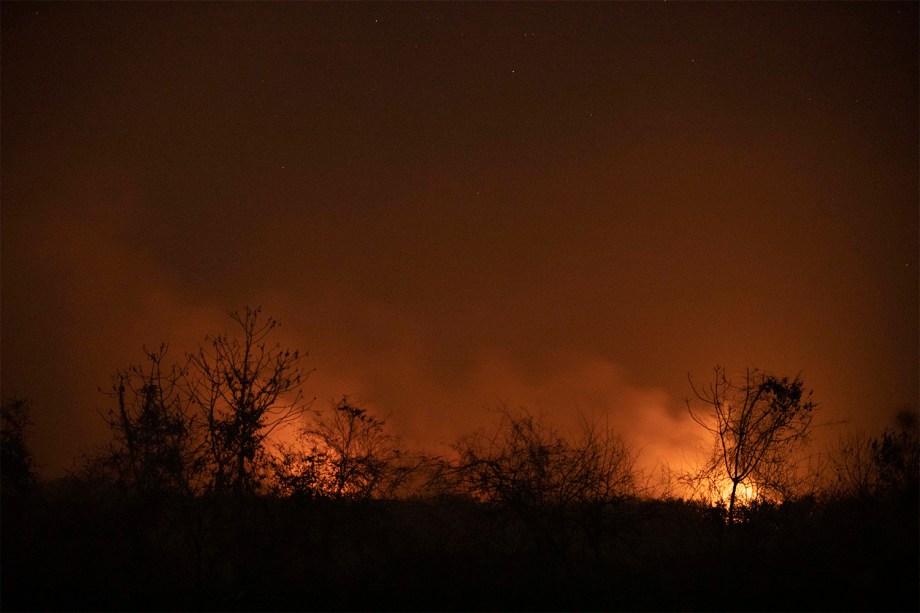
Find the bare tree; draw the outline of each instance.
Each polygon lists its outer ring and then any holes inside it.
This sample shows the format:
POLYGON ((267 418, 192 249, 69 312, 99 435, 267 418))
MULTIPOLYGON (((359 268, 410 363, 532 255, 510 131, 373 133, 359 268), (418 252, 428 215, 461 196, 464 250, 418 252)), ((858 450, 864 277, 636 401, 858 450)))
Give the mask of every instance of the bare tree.
POLYGON ((847 496, 866 497, 875 492, 878 482, 877 467, 873 460, 872 445, 873 439, 861 431, 857 430, 845 436, 841 436, 837 443, 830 449, 830 462, 836 479, 832 491, 839 496, 847 496))
POLYGON ((235 312, 229 314, 239 328, 240 336, 219 335, 205 338, 206 343, 190 356, 184 379, 184 384, 191 403, 201 411, 205 425, 207 454, 212 465, 213 479, 211 486, 216 492, 231 491, 241 495, 253 492, 259 480, 256 468, 257 459, 263 452, 265 438, 279 425, 298 419, 310 405, 303 401, 301 385, 306 376, 300 365, 299 352, 268 344, 268 339, 279 323, 274 318, 260 319, 261 309, 246 307, 243 313, 235 312))
POLYGON ((704 389, 699 389, 689 380, 694 393, 705 405, 704 410, 695 410, 687 400, 688 410, 694 420, 712 434, 714 439, 714 454, 703 472, 709 474, 723 474, 731 483, 727 521, 733 524, 738 490, 742 484, 752 484, 763 494, 779 488, 796 446, 807 437, 816 405, 811 399, 812 392, 805 389, 801 378, 779 377, 750 368, 745 371, 744 380, 740 385, 732 383, 723 367, 716 366, 714 381, 704 389))
POLYGON ((920 477, 920 427, 916 411, 911 409, 903 409, 897 413, 892 423, 878 436, 868 436, 858 431, 842 438, 830 454, 836 480, 834 493, 843 497, 862 497, 908 493, 916 494, 920 477))
POLYGON ((115 373, 110 394, 117 402, 117 409, 110 410, 106 419, 112 430, 114 439, 105 455, 105 460, 115 471, 116 477, 122 485, 140 491, 177 491, 189 494, 194 491, 199 465, 199 445, 196 441, 194 416, 189 414, 187 401, 179 387, 181 371, 175 364, 164 368, 163 361, 169 347, 163 343, 156 351, 144 349, 147 359, 146 365, 133 365, 115 373))
POLYGON ((538 550, 550 555, 556 561, 566 558, 573 546, 586 545, 596 549, 606 525, 605 512, 615 500, 635 493, 634 468, 635 456, 620 438, 607 427, 583 419, 579 435, 569 436, 524 410, 513 411, 501 406, 498 426, 490 432, 480 431, 461 439, 454 447, 459 456, 453 471, 458 490, 478 500, 508 507, 522 524, 538 550))
POLYGON ((355 405, 346 397, 331 407, 330 412, 317 416, 312 424, 303 430, 300 437, 301 449, 280 446, 277 477, 282 493, 294 493, 342 498, 369 498, 381 495, 392 495, 411 470, 409 458, 404 458, 397 446, 397 440, 384 430, 385 421, 374 416, 366 409, 355 405))
POLYGON ((466 490, 478 499, 504 502, 514 507, 547 504, 564 507, 574 502, 606 501, 634 491, 633 456, 623 441, 608 428, 583 420, 581 437, 570 438, 524 411, 513 412, 503 406, 498 427, 492 433, 478 432, 462 439, 455 447, 460 456, 459 467, 466 490))
MULTIPOLYGON (((325 454, 315 447, 305 447, 298 445, 280 443, 275 446, 275 453, 269 458, 271 474, 270 489, 273 494, 283 497, 305 497, 309 498, 325 496, 325 467, 327 460, 325 454)), ((304 441, 301 435, 300 442, 304 441)))

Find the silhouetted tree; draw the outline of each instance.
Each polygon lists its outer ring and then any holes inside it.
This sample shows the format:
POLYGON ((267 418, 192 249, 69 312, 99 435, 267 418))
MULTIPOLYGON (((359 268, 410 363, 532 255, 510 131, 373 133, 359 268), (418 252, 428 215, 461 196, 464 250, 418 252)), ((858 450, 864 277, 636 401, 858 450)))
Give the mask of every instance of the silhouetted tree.
POLYGON ((29 491, 35 486, 36 480, 32 456, 28 448, 27 441, 28 433, 33 424, 30 414, 31 406, 28 399, 13 397, 4 401, 0 410, 0 474, 3 478, 0 482, 0 492, 6 495, 29 491))
POLYGON ((920 431, 916 412, 909 410, 901 410, 895 418, 895 424, 884 431, 879 439, 874 440, 871 445, 873 460, 878 469, 879 484, 884 491, 916 495, 920 478, 920 431))
POLYGON ((688 400, 687 405, 692 418, 714 436, 714 455, 703 471, 712 474, 723 474, 731 483, 727 519, 730 526, 734 520, 738 487, 745 482, 752 483, 762 494, 778 487, 778 480, 786 471, 796 445, 807 437, 816 405, 811 399, 812 392, 805 389, 801 378, 778 377, 755 369, 746 369, 742 385, 733 384, 722 367, 716 366, 713 382, 705 389, 699 389, 690 381, 694 394, 707 405, 702 411, 694 410, 688 400))
POLYGON ((514 411, 502 406, 498 426, 491 432, 480 431, 461 439, 455 446, 459 458, 454 472, 459 490, 476 499, 495 503, 510 510, 521 522, 538 550, 551 556, 553 565, 565 558, 575 542, 597 547, 605 524, 604 509, 612 502, 635 492, 633 468, 635 457, 619 436, 606 427, 583 420, 580 436, 568 436, 524 410, 514 411), (579 532, 572 532, 575 527, 582 531, 580 540, 572 538, 579 532))
POLYGON ((863 431, 855 431, 841 438, 830 452, 830 460, 836 481, 832 487, 835 494, 842 497, 867 497, 874 494, 877 490, 878 484, 878 468, 873 457, 873 443, 877 443, 877 439, 867 436, 863 431))
POLYGON ((321 416, 316 420, 315 426, 307 431, 308 436, 313 437, 324 456, 331 480, 329 485, 333 497, 370 498, 386 477, 395 453, 394 439, 383 430, 384 421, 372 416, 366 409, 356 406, 343 398, 329 414, 321 416))
POLYGON ((271 490, 274 494, 283 497, 305 497, 309 498, 325 496, 325 480, 324 469, 326 462, 325 454, 314 447, 305 448, 297 445, 279 443, 275 449, 276 453, 270 458, 272 475, 271 490))
POLYGON ((105 460, 114 469, 116 477, 122 485, 138 491, 153 492, 173 491, 189 494, 195 490, 201 463, 200 444, 195 434, 195 417, 189 414, 188 401, 179 388, 181 372, 175 365, 165 368, 162 363, 168 348, 164 343, 156 352, 145 349, 147 365, 133 365, 114 374, 111 395, 117 401, 117 408, 109 411, 107 421, 112 429, 114 440, 110 445, 105 460))
POLYGON ((311 425, 303 429, 298 441, 301 447, 278 446, 279 457, 276 461, 276 478, 279 491, 285 494, 302 494, 355 499, 393 495, 412 469, 411 459, 398 449, 396 439, 384 430, 385 421, 370 414, 367 409, 357 406, 346 397, 330 408, 330 412, 317 416, 311 425))
POLYGON ((858 431, 844 438, 830 454, 836 478, 836 493, 841 496, 864 497, 891 494, 906 494, 916 496, 920 477, 920 429, 916 412, 906 409, 898 412, 893 421, 879 436, 871 437, 858 431))
POLYGON ((565 506, 575 502, 604 501, 634 492, 633 456, 621 438, 605 427, 584 421, 580 437, 570 438, 524 411, 514 412, 503 406, 498 427, 492 433, 478 432, 462 439, 455 447, 460 456, 459 467, 466 490, 479 499, 499 501, 515 506, 541 504, 565 506))
POLYGON ((189 364, 184 376, 184 384, 191 404, 203 414, 207 454, 212 465, 213 477, 212 487, 216 492, 232 491, 240 495, 253 492, 258 484, 257 460, 263 452, 264 439, 279 425, 299 418, 307 408, 300 385, 305 377, 298 352, 268 344, 268 338, 279 324, 274 318, 260 319, 261 309, 246 307, 243 313, 234 312, 229 315, 239 327, 240 337, 224 335, 207 336, 205 345, 189 356, 189 364))

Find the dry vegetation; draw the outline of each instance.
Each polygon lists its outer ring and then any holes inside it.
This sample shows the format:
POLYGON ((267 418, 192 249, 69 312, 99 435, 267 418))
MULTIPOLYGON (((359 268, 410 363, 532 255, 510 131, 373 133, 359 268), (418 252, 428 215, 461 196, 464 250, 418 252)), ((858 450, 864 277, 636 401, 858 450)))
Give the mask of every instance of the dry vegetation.
POLYGON ((807 433, 814 408, 802 381, 751 371, 737 386, 718 368, 711 386, 696 393, 710 412, 693 414, 713 435, 713 460, 694 475, 676 475, 673 483, 696 485, 699 496, 650 495, 635 468, 636 454, 606 424, 584 421, 578 434, 569 435, 522 409, 500 408, 494 427, 459 438, 450 459, 402 449, 381 418, 346 398, 322 411, 302 402, 298 354, 268 343, 274 320, 261 321, 258 309, 234 316, 239 335, 208 337, 201 350, 169 365, 164 347, 147 354, 147 362, 116 372, 110 392, 111 443, 85 458, 68 477, 50 483, 36 480, 27 446, 29 404, 16 398, 2 404, 2 606, 4 610, 351 610, 424 609, 455 610, 695 610, 728 609, 815 610, 916 610, 918 606, 918 430, 916 413, 906 411, 884 433, 844 438, 806 488, 790 486, 795 447, 807 433), (271 428, 295 417, 305 424, 296 442, 283 446, 269 445, 271 428), (728 499, 710 496, 700 483, 729 480, 728 499), (753 496, 736 495, 750 483, 753 496))

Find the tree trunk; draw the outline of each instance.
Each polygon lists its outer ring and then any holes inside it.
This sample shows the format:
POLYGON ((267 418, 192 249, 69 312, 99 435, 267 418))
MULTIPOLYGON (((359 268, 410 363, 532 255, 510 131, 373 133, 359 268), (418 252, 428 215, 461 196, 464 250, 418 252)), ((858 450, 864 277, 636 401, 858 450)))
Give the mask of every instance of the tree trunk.
POLYGON ((733 523, 734 517, 734 510, 736 498, 736 492, 738 484, 738 481, 732 481, 733 484, 730 497, 730 502, 729 506, 727 522, 730 527, 733 523))

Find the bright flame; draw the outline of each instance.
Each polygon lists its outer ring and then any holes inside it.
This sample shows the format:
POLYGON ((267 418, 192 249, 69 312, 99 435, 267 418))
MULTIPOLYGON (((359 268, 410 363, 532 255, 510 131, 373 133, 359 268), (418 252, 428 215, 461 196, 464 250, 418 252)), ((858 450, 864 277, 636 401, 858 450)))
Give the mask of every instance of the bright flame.
MULTIPOLYGON (((740 482, 737 487, 735 494, 736 498, 736 504, 743 504, 751 502, 756 499, 758 495, 756 487, 752 484, 744 482, 740 482)), ((721 498, 727 505, 731 498, 733 482, 726 478, 722 483, 719 491, 721 498)))

